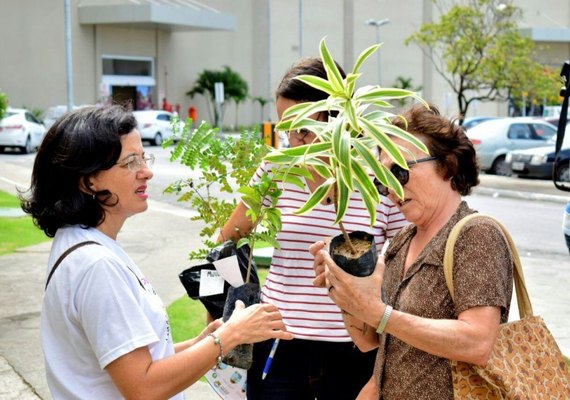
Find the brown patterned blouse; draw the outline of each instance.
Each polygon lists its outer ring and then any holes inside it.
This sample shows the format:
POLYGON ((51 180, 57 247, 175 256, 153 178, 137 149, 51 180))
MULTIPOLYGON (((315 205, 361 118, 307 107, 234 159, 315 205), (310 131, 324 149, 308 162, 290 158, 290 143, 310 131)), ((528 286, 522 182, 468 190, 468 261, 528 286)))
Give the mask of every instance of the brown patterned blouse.
MULTIPOLYGON (((512 291, 513 277, 513 261, 509 247, 499 227, 493 221, 476 219, 466 225, 459 236, 454 249, 454 281, 456 305, 452 300, 446 285, 443 270, 443 259, 446 241, 453 227, 461 218, 475 212, 463 201, 448 222, 427 245, 402 278, 404 265, 410 243, 416 232, 416 226, 412 224, 402 229, 392 242, 385 257, 386 265, 383 287, 386 302, 397 310, 426 318, 441 319, 456 319, 459 313, 476 306, 501 306, 501 322, 507 322, 512 291)), ((374 374, 378 380, 380 391, 380 399, 390 400, 401 399, 453 399, 453 392, 449 360, 419 350, 388 334, 381 336, 374 374)))

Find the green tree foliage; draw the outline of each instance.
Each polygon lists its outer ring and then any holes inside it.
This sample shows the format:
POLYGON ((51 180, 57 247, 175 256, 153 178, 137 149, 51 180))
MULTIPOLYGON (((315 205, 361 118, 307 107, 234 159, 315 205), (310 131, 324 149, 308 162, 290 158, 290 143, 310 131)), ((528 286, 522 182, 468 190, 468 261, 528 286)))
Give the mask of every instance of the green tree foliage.
POLYGON ((460 115, 465 116, 472 101, 506 101, 509 97, 520 95, 523 91, 534 97, 541 97, 544 91, 543 72, 544 67, 533 60, 535 46, 531 39, 523 37, 518 31, 517 22, 522 17, 522 11, 507 0, 465 0, 451 3, 447 9, 442 1, 436 1, 442 15, 438 22, 423 24, 419 30, 406 39, 406 44, 416 43, 431 60, 436 70, 445 80, 455 93, 460 115))
MULTIPOLYGON (((236 106, 236 115, 238 106, 248 98, 248 84, 238 73, 234 71, 228 66, 224 66, 222 70, 205 70, 199 74, 194 86, 185 94, 193 98, 197 93, 207 98, 208 112, 215 125, 222 118, 228 101, 224 101, 222 108, 221 115, 218 117, 218 111, 215 106, 215 82, 222 82, 224 85, 224 95, 225 99, 235 102, 236 106)), ((236 118, 236 127, 237 125, 237 116, 236 118)))
MULTIPOLYGON (((191 251, 189 259, 204 259, 211 249, 217 245, 214 240, 216 232, 225 225, 237 204, 235 197, 240 193, 241 198, 248 207, 247 215, 255 225, 254 231, 238 242, 238 247, 248 242, 253 250, 256 241, 261 240, 269 243, 275 247, 280 247, 274 238, 281 227, 281 212, 275 207, 281 191, 266 173, 257 184, 250 184, 251 179, 265 155, 269 152, 269 148, 263 141, 259 132, 244 130, 238 139, 229 137, 223 141, 219 140, 217 131, 204 121, 196 130, 190 130, 191 120, 187 120, 186 126, 175 139, 179 139, 172 149, 170 160, 179 162, 192 170, 201 172, 199 177, 178 180, 170 185, 164 192, 178 195, 178 201, 189 202, 198 213, 192 220, 203 222, 203 227, 199 234, 205 247, 191 251), (220 192, 230 193, 235 196, 219 196, 220 192)), ((166 147, 173 144, 175 138, 171 138, 162 145, 166 147)))
POLYGON ((3 92, 0 91, 0 119, 3 117, 8 107, 8 100, 7 95, 3 92))

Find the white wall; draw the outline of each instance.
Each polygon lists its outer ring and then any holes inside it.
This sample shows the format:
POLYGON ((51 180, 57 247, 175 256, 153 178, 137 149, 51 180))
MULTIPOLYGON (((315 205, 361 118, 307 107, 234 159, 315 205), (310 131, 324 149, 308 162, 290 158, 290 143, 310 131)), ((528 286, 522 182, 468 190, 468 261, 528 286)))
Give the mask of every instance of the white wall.
MULTIPOLYGON (((318 43, 324 36, 335 59, 348 71, 359 53, 376 41, 375 28, 364 24, 368 18, 378 19, 389 18, 391 22, 379 29, 382 46, 380 50, 382 82, 386 86, 391 86, 398 76, 411 77, 414 86, 422 85, 424 98, 439 105, 445 114, 453 115, 457 112, 456 101, 442 78, 437 75, 418 47, 404 45, 404 40, 420 27, 430 13, 437 14, 430 0, 404 0, 406 5, 390 0, 201 0, 205 4, 237 17, 237 26, 235 32, 207 31, 168 32, 149 28, 121 28, 102 26, 79 25, 77 5, 88 1, 108 4, 112 0, 72 0, 75 104, 93 103, 98 99, 101 73, 101 55, 109 53, 156 57, 156 93, 164 93, 172 104, 181 104, 182 117, 186 117, 189 105, 197 106, 200 119, 208 117, 205 100, 201 96, 191 99, 185 94, 192 86, 198 74, 205 69, 219 69, 228 64, 248 81, 251 95, 273 98, 275 88, 288 68, 301 56, 299 46, 299 4, 303 3, 303 56, 318 56, 318 43), (346 9, 353 14, 352 20, 345 17, 346 9), (347 49, 352 49, 352 54, 346 54, 347 49)), ((46 109, 53 105, 66 103, 65 46, 63 0, 0 0, 0 33, 4 39, 0 43, 0 89, 8 93, 12 105, 46 109)), ((570 2, 566 0, 517 0, 516 5, 524 9, 521 27, 570 27, 570 2)), ((537 52, 541 60, 557 68, 570 56, 570 43, 551 43, 537 52)), ((260 122, 260 106, 247 100, 239 110, 239 124, 260 122)), ((377 83, 378 71, 377 56, 373 55, 363 67, 359 85, 377 83)), ((469 115, 506 115, 506 104, 481 103, 470 110, 469 115)), ((236 120, 235 104, 227 107, 224 125, 233 125, 236 120)), ((275 121, 275 113, 272 109, 271 116, 275 121)))

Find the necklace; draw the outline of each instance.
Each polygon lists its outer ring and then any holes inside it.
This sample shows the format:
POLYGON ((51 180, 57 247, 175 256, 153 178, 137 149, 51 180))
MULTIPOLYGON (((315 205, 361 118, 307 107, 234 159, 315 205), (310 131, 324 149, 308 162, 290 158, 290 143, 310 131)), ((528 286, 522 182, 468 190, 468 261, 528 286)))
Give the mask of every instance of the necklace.
POLYGON ((331 204, 332 200, 329 196, 328 198, 327 196, 326 201, 327 204, 331 204))

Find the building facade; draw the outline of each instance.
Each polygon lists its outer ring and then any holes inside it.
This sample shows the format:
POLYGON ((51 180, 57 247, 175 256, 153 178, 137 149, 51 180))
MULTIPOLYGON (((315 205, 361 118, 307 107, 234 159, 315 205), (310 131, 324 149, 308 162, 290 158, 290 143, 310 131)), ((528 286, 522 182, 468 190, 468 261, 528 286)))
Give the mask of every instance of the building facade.
MULTIPOLYGON (((324 36, 335 59, 349 71, 360 52, 378 40, 383 43, 379 54, 370 58, 362 69, 363 76, 359 83, 393 86, 398 76, 411 78, 413 86, 421 86, 423 98, 438 105, 447 116, 458 112, 453 94, 417 46, 404 44, 405 40, 425 22, 437 20, 437 9, 430 0, 406 0, 406 6, 387 0, 230 0, 70 0, 71 41, 66 40, 65 0, 1 0, 0 5, 0 29, 3 39, 0 43, 0 90, 7 93, 12 106, 45 110, 51 106, 68 103, 66 57, 66 44, 71 42, 73 103, 77 105, 128 101, 136 108, 160 107, 164 98, 178 106, 182 117, 187 117, 189 106, 198 109, 198 119, 213 120, 207 101, 201 96, 190 98, 185 94, 193 85, 198 74, 205 69, 220 69, 227 64, 248 82, 250 95, 272 100, 274 89, 289 66, 302 56, 318 56, 318 44, 324 36), (384 21, 376 26, 365 21, 384 21)), ((570 3, 566 0, 518 0, 514 3, 524 10, 521 30, 539 45, 538 61, 558 69, 570 56, 570 3)), ((262 119, 276 119, 271 102, 262 111, 258 103, 246 101, 237 110, 234 104, 227 105, 223 123, 230 126, 257 123, 262 119)), ((507 115, 507 105, 500 103, 479 103, 470 108, 470 115, 507 115)))

